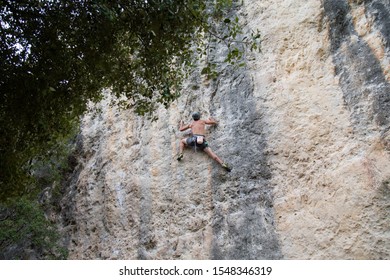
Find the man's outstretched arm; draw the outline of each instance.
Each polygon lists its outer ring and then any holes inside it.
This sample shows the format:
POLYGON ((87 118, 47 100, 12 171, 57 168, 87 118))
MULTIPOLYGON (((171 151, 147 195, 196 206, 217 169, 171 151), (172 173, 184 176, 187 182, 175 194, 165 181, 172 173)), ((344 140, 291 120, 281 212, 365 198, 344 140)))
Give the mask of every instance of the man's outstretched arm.
POLYGON ((206 124, 211 125, 217 125, 218 123, 218 121, 211 117, 209 119, 205 121, 206 124))
POLYGON ((190 125, 189 124, 185 125, 184 124, 184 123, 181 119, 180 123, 179 130, 182 131, 186 130, 190 128, 190 125))

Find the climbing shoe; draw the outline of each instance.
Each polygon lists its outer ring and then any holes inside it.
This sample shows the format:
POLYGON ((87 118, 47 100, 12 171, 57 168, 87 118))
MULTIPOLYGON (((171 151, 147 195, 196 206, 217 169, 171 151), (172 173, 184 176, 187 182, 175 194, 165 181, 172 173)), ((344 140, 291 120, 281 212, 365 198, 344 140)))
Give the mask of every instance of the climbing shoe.
POLYGON ((181 153, 177 156, 177 160, 180 161, 183 157, 183 153, 181 153))
POLYGON ((229 172, 231 172, 232 168, 233 167, 230 167, 227 163, 223 163, 222 166, 223 168, 229 172))

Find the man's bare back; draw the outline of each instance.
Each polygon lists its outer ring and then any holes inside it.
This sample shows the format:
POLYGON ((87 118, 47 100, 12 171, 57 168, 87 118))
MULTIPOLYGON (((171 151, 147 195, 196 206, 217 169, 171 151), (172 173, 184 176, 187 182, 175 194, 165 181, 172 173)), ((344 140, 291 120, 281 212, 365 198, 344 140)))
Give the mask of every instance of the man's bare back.
POLYGON ((204 120, 202 119, 198 120, 194 120, 191 124, 183 126, 182 124, 179 131, 183 131, 189 128, 191 129, 192 133, 192 134, 201 135, 205 135, 206 133, 205 129, 206 125, 211 125, 219 123, 210 117, 208 120, 204 120))

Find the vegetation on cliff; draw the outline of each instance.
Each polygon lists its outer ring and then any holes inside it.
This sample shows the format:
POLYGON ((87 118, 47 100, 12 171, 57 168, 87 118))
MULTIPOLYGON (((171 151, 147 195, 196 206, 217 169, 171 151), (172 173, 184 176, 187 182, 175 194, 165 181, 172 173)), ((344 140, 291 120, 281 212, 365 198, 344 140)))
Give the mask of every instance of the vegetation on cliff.
MULTIPOLYGON (((152 112, 156 104, 169 105, 180 93, 180 82, 197 59, 210 51, 206 38, 211 36, 215 40, 224 40, 231 50, 227 58, 232 63, 243 54, 234 44, 237 35, 241 33, 237 18, 229 19, 228 14, 233 4, 231 0, 220 0, 213 2, 193 0, 179 1, 136 1, 74 0, 52 1, 19 1, 3 0, 0 9, 1 32, 0 49, 1 62, 0 89, 0 159, 0 200, 31 191, 31 176, 34 172, 34 161, 48 158, 60 139, 72 131, 77 123, 77 119, 86 109, 88 100, 96 101, 101 98, 101 89, 109 87, 121 100, 124 107, 134 109, 140 116, 152 112), (216 21, 228 27, 225 32, 216 31, 216 21)), ((252 49, 257 47, 258 35, 253 34, 242 40, 252 49)), ((206 63, 202 73, 213 74, 212 67, 206 63)))

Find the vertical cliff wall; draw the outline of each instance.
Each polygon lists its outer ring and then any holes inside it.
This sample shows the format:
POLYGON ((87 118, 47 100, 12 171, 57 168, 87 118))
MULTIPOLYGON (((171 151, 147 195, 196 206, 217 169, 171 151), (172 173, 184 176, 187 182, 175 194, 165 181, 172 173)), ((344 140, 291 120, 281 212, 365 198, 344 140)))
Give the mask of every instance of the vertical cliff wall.
POLYGON ((259 29, 263 36, 262 53, 246 55, 247 67, 235 69, 221 62, 221 55, 226 51, 221 45, 209 58, 218 63, 221 74, 216 80, 208 80, 195 73, 187 82, 182 97, 167 110, 158 110, 159 121, 153 122, 109 106, 110 97, 95 106, 91 113, 84 117, 78 143, 77 164, 62 203, 63 234, 72 259, 328 259, 390 259, 390 173, 389 134, 390 108, 389 19, 390 6, 388 1, 330 1, 261 0, 245 2, 238 12, 248 28, 259 29), (188 121, 195 110, 219 120, 219 125, 208 129, 207 138, 211 147, 220 157, 233 165, 233 171, 228 173, 200 151, 186 149, 182 163, 175 159, 180 138, 185 136, 177 130, 180 119, 188 121))

